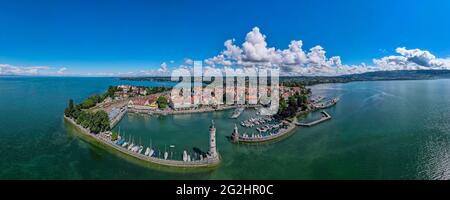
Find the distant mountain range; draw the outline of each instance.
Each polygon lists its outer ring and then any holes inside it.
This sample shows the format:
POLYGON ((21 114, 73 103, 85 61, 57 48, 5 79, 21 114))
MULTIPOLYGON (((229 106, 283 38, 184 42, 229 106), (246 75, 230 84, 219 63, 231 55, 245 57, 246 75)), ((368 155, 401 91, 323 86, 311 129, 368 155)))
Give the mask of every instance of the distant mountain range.
POLYGON ((369 72, 360 74, 356 74, 337 76, 311 76, 289 77, 282 77, 280 78, 283 83, 290 82, 296 82, 301 83, 305 85, 311 85, 325 83, 343 83, 355 81, 369 81, 392 80, 417 80, 440 79, 445 79, 450 78, 450 70, 398 70, 394 71, 381 71, 369 72))
MULTIPOLYGON (((445 79, 450 78, 450 70, 398 70, 394 71, 383 71, 369 72, 360 74, 356 74, 337 76, 290 76, 280 77, 280 81, 285 84, 293 84, 312 85, 326 83, 343 83, 355 81, 369 81, 392 80, 417 80, 440 79, 445 79)), ((121 80, 146 81, 172 82, 171 81, 170 77, 122 77, 121 80)))

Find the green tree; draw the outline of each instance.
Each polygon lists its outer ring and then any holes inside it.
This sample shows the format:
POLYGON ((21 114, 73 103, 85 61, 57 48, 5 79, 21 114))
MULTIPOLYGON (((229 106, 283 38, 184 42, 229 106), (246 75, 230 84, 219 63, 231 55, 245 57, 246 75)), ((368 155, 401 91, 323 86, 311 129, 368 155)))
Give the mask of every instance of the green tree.
POLYGON ((99 103, 103 100, 100 96, 99 94, 97 94, 90 96, 90 97, 80 104, 82 109, 88 109, 93 107, 98 103, 99 103))
POLYGON ((280 100, 279 108, 279 112, 280 112, 284 111, 287 107, 288 106, 286 102, 282 97, 280 100))
POLYGON ((297 98, 294 96, 290 96, 288 99, 288 106, 293 107, 296 111, 298 107, 297 101, 297 98))
POLYGON ((72 111, 74 108, 74 103, 72 99, 70 99, 69 102, 69 109, 72 111))
POLYGON ((107 98, 108 97, 114 98, 112 97, 114 97, 114 93, 117 91, 117 87, 113 86, 109 86, 108 90, 107 90, 103 96, 103 100, 107 98))

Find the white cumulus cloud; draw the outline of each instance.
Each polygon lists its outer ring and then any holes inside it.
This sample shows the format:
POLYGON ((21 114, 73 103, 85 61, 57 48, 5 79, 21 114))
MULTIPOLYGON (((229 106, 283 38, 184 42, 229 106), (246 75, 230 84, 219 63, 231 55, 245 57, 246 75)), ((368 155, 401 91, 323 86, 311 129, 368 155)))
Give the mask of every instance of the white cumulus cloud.
POLYGON ((45 75, 48 73, 50 73, 51 67, 45 66, 32 66, 30 67, 16 66, 8 64, 0 64, 0 75, 45 75))
POLYGON ((64 74, 67 69, 68 68, 63 67, 59 69, 56 73, 60 75, 64 74))
POLYGON ((319 45, 315 46, 307 51, 303 51, 303 41, 299 40, 292 40, 286 49, 278 49, 274 47, 268 47, 266 35, 263 34, 258 27, 255 27, 246 35, 245 40, 241 46, 236 45, 234 39, 226 40, 224 44, 225 48, 220 54, 211 58, 205 59, 205 64, 213 66, 226 66, 249 67, 279 67, 284 75, 337 75, 353 73, 360 73, 372 70, 364 65, 344 65, 339 56, 335 56, 327 58, 325 49, 319 45))
POLYGON ((450 58, 438 58, 434 55, 428 51, 419 49, 407 49, 404 47, 400 47, 395 50, 400 55, 392 55, 388 56, 378 59, 373 59, 375 66, 380 70, 408 70, 431 69, 450 69, 450 58))

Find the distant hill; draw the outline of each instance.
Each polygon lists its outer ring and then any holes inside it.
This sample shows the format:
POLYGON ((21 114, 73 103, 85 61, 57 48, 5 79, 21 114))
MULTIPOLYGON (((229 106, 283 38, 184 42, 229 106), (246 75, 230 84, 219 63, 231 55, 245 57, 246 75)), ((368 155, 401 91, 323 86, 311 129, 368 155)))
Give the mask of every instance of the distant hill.
POLYGON ((446 78, 450 78, 450 70, 399 70, 395 71, 383 71, 369 72, 361 74, 357 74, 342 76, 340 77, 348 77, 354 79, 367 79, 380 80, 378 79, 387 80, 392 80, 390 79, 397 80, 425 79, 446 78))
POLYGON ((294 83, 306 85, 311 85, 325 83, 343 83, 355 81, 369 81, 392 80, 418 80, 439 79, 443 79, 450 78, 450 70, 398 70, 394 71, 383 71, 369 72, 360 74, 356 74, 337 76, 311 76, 289 77, 281 77, 281 82, 289 85, 294 83))
POLYGON ((163 82, 172 82, 171 79, 171 77, 120 77, 121 80, 125 80, 138 81, 146 81, 163 82))
MULTIPOLYGON (((360 74, 356 74, 337 76, 290 76, 280 77, 281 82, 286 85, 312 85, 326 83, 343 83, 355 81, 368 81, 391 80, 416 80, 439 79, 445 79, 450 78, 450 70, 397 70, 395 71, 383 71, 369 72, 360 74)), ((171 82, 170 77, 122 77, 121 80, 145 81, 171 82)))

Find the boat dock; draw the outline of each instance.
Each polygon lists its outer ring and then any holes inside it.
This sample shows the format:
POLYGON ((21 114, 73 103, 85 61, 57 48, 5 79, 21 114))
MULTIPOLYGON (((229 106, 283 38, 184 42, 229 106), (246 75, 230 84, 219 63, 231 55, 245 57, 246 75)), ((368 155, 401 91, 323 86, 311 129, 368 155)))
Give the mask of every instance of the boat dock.
POLYGON ((326 111, 322 111, 320 112, 324 115, 319 119, 308 123, 305 123, 295 122, 296 125, 301 126, 310 127, 318 124, 327 120, 331 119, 331 117, 326 111))
POLYGON ((239 117, 245 109, 245 107, 238 107, 238 109, 237 107, 230 118, 235 119, 239 117))
POLYGON ((237 129, 236 125, 234 131, 231 136, 232 140, 232 142, 237 143, 262 143, 272 141, 283 137, 295 129, 295 124, 287 122, 288 121, 283 121, 283 122, 286 126, 286 128, 284 128, 280 129, 277 133, 275 133, 268 135, 264 135, 254 136, 256 135, 249 136, 246 134, 240 135, 237 130, 237 129))

